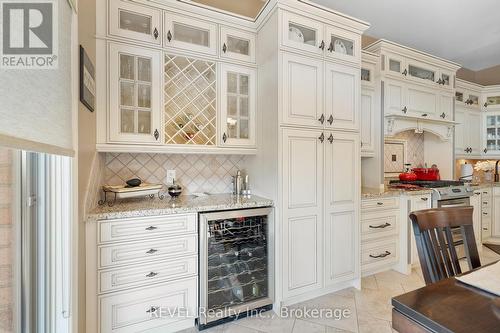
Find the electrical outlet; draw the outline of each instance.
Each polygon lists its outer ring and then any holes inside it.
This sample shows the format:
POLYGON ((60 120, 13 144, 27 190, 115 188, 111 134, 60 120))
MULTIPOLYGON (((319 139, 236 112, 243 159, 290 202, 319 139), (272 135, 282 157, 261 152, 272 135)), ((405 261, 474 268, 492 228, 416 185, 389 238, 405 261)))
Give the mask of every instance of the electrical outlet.
POLYGON ((176 178, 176 170, 167 170, 167 184, 173 184, 173 183, 176 178))

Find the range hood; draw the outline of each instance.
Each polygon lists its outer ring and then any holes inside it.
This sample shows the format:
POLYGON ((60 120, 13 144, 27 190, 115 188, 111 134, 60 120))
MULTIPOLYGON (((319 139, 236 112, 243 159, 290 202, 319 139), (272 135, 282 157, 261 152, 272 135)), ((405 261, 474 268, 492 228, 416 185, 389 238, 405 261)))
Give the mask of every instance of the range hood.
POLYGON ((448 141, 452 138, 454 126, 459 123, 458 122, 443 119, 439 119, 427 117, 406 115, 391 114, 385 116, 385 136, 393 136, 401 132, 409 130, 413 130, 418 133, 429 132, 437 136, 443 141, 448 141))

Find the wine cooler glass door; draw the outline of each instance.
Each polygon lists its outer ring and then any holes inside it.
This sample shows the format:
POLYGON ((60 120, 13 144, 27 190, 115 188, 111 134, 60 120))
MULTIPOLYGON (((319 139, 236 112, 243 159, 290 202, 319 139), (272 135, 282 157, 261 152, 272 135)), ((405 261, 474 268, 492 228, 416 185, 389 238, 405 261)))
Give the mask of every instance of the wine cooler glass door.
POLYGON ((207 322, 221 319, 231 314, 231 311, 248 311, 261 306, 271 304, 269 280, 270 269, 269 267, 268 238, 269 218, 270 208, 238 211, 232 211, 220 213, 202 214, 200 221, 203 241, 199 251, 205 266, 201 271, 201 293, 200 298, 207 322))

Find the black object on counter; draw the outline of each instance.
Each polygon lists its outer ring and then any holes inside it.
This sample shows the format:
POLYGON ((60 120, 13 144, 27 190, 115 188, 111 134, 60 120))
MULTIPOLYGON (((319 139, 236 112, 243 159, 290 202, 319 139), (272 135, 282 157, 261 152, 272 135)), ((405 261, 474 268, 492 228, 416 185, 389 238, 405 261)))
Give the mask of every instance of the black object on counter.
POLYGON ((130 187, 137 187, 141 185, 142 181, 140 179, 136 178, 128 180, 127 179, 126 184, 130 187))

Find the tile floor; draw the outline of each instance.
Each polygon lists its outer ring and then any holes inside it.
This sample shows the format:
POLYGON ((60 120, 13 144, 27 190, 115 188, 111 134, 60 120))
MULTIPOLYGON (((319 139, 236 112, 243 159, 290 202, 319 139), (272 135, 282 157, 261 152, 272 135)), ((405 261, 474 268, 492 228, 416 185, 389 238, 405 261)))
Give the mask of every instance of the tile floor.
MULTIPOLYGON (((324 308, 337 309, 349 309, 351 313, 349 317, 338 320, 326 318, 317 319, 292 317, 288 318, 282 318, 273 312, 266 312, 264 317, 251 317, 238 320, 227 324, 204 330, 203 333, 341 333, 346 332, 365 333, 392 333, 391 322, 391 306, 390 301, 392 297, 421 287, 425 285, 420 269, 414 269, 411 275, 407 276, 391 270, 363 278, 361 290, 350 288, 310 300, 306 302, 290 306, 291 309, 320 309, 324 308)), ((484 247, 481 256, 481 263, 485 264, 500 259, 500 255, 484 247)), ((182 333, 196 333, 197 329, 183 330, 182 333)))

